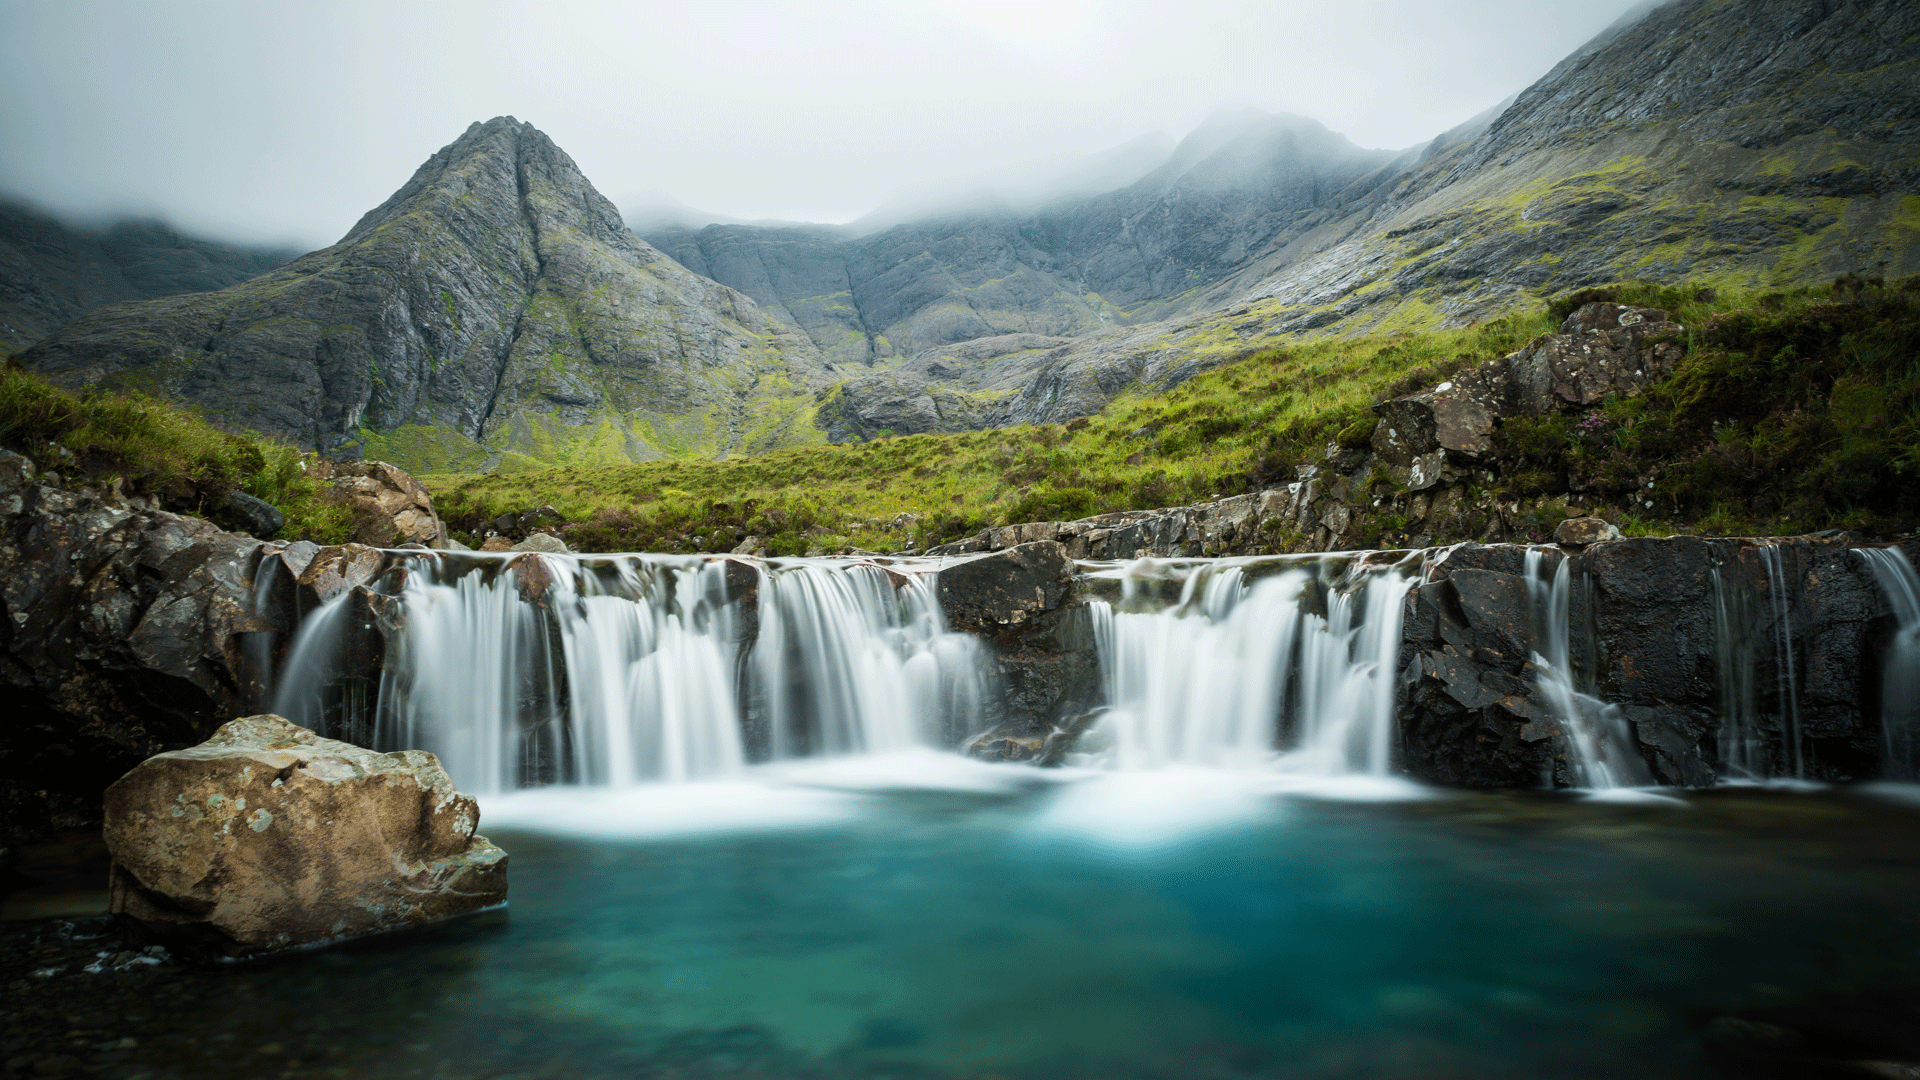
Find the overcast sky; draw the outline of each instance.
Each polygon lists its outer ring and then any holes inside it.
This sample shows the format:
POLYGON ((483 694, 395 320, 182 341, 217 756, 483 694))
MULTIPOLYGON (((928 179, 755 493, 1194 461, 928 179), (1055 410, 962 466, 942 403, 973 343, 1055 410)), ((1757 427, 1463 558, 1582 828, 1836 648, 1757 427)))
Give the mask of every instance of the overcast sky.
POLYGON ((192 232, 244 240, 329 244, 471 122, 507 113, 543 128, 614 202, 628 207, 653 192, 732 217, 844 222, 901 197, 1009 166, 1098 151, 1155 130, 1179 137, 1217 109, 1250 107, 1311 115, 1365 147, 1400 148, 1422 141, 1519 91, 1633 5, 1634 0, 1429 0, 1131 3, 1056 2, 626 3, 139 3, 0 0, 0 190, 67 214, 155 213, 192 232))

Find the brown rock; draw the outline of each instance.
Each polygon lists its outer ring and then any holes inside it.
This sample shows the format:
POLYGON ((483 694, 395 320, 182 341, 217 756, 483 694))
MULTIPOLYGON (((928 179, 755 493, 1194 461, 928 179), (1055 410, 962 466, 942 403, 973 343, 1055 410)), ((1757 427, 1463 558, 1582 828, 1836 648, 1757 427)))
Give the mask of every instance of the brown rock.
POLYGON ((1063 545, 1051 540, 1024 544, 944 568, 938 578, 938 594, 943 609, 954 629, 990 632, 1023 623, 1058 606, 1070 588, 1074 566, 1063 545))
POLYGON ((259 715, 229 722, 199 746, 151 757, 112 785, 105 795, 105 839, 112 855, 111 908, 145 936, 220 956, 251 956, 386 931, 495 906, 505 900, 507 855, 476 833, 478 806, 456 790, 434 755, 419 750, 382 754, 317 736, 277 716, 259 715))
POLYGON ((1615 526, 1598 517, 1581 517, 1564 520, 1556 527, 1552 539, 1557 545, 1582 546, 1618 539, 1621 534, 1615 526))
POLYGON ((360 544, 346 544, 320 548, 298 577, 298 585, 302 600, 308 608, 314 607, 353 587, 366 584, 378 576, 385 565, 385 555, 377 549, 360 544))
POLYGON ((485 552, 505 552, 514 550, 514 542, 508 537, 496 535, 486 538, 479 550, 485 552))
POLYGON ((368 524, 358 538, 378 546, 396 546, 402 543, 417 543, 437 548, 444 540, 444 531, 432 505, 429 493, 409 473, 383 461, 338 462, 321 459, 313 464, 309 474, 328 481, 336 492, 347 499, 368 524))

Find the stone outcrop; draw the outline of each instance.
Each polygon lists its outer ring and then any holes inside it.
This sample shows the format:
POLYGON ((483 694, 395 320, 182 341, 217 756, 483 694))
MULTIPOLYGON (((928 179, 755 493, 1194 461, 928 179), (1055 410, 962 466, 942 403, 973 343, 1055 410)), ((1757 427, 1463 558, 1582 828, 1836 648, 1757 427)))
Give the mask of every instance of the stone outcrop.
MULTIPOLYGON (((0 450, 0 683, 12 694, 9 722, 0 728, 0 834, 8 839, 97 822, 100 793, 114 778, 150 755, 199 742, 224 721, 259 706, 268 677, 304 615, 349 592, 364 615, 354 624, 375 627, 384 598, 372 586, 392 568, 382 551, 357 543, 323 548, 309 542, 268 542, 220 529, 206 520, 160 510, 153 499, 56 487, 26 457, 0 450)), ((379 680, 380 638, 376 632, 354 646, 361 677, 379 680)))
POLYGON ((243 635, 269 629, 253 607, 253 573, 262 542, 224 532, 206 521, 40 484, 38 470, 24 457, 0 450, 0 662, 0 679, 10 690, 9 720, 0 732, 7 834, 33 833, 51 826, 74 827, 97 819, 97 795, 112 778, 155 751, 204 738, 218 720, 245 711, 246 681, 243 635))
MULTIPOLYGON (((1057 721, 1084 711, 1098 694, 1098 660, 1090 613, 1075 590, 1073 562, 1065 546, 1053 540, 1039 540, 976 556, 942 568, 937 583, 938 598, 952 628, 979 636, 994 653, 1003 680, 1005 717, 997 731, 1003 740, 992 754, 1004 758, 1038 757, 1057 721)), ((982 750, 994 739, 975 743, 982 750)))
POLYGON ((271 714, 230 721, 196 747, 154 755, 120 778, 106 791, 104 835, 112 858, 110 906, 142 938, 184 951, 227 957, 250 957, 397 929, 502 904, 507 896, 507 855, 478 834, 479 807, 456 789, 434 755, 419 750, 382 754, 320 737, 271 714))
MULTIPOLYGON (((1546 575, 1569 559, 1569 655, 1576 684, 1624 719, 1651 781, 1700 788, 1737 773, 1721 740, 1729 702, 1722 692, 1745 676, 1752 713, 1744 718, 1766 773, 1840 781, 1876 776, 1880 755, 1879 644, 1888 632, 1885 599, 1844 536, 1767 539, 1631 538, 1596 543, 1575 554, 1547 548, 1538 571, 1546 575)), ((1558 711, 1541 689, 1531 656, 1545 651, 1528 598, 1524 547, 1467 545, 1443 553, 1408 599, 1401 654, 1403 767, 1415 779, 1457 786, 1538 786, 1550 779, 1569 784, 1566 737, 1558 711)))
POLYGON ((355 533, 362 542, 385 548, 411 543, 434 548, 444 547, 448 534, 434 509, 429 492, 410 475, 392 464, 377 460, 341 461, 318 458, 310 464, 309 475, 324 482, 353 508, 355 519, 355 533))

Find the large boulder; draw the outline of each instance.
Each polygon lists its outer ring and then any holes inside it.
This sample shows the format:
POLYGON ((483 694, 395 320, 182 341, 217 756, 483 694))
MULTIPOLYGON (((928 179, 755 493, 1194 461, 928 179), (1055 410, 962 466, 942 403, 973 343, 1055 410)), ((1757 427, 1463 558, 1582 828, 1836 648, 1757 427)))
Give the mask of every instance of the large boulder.
POLYGON ((475 831, 480 817, 474 800, 458 792, 434 755, 419 750, 382 754, 317 736, 273 714, 230 721, 201 745, 152 757, 115 782, 106 792, 104 836, 113 860, 110 878, 111 910, 129 923, 135 935, 191 951, 228 957, 254 956, 411 926, 502 904, 507 893, 507 855, 475 831))

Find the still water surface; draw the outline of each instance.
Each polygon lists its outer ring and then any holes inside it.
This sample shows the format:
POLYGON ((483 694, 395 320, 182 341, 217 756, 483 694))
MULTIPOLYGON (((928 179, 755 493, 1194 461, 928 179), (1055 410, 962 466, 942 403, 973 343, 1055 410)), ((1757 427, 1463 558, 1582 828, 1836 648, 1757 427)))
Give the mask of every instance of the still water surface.
POLYGON ((162 970, 146 977, 135 1012, 147 1033, 113 1075, 664 1077, 1675 1077, 1707 1075, 1700 1030, 1716 1015, 1869 988, 1920 988, 1920 809, 1861 793, 1722 789, 1678 802, 1618 805, 1543 794, 1432 794, 1388 784, 1300 793, 1248 774, 1173 771, 1099 776, 973 765, 950 758, 893 768, 871 762, 814 763, 731 783, 596 795, 554 788, 488 801, 483 831, 511 852, 511 908, 403 936, 231 971, 162 970))

